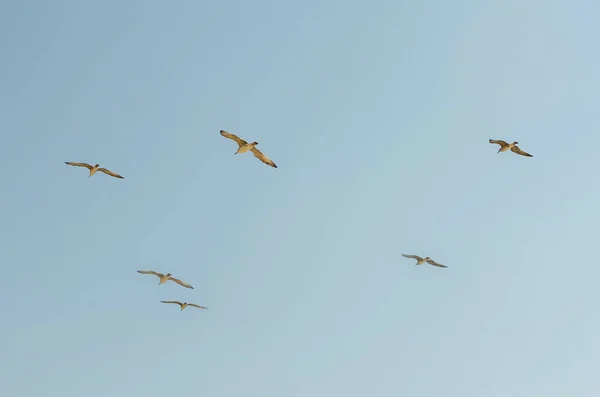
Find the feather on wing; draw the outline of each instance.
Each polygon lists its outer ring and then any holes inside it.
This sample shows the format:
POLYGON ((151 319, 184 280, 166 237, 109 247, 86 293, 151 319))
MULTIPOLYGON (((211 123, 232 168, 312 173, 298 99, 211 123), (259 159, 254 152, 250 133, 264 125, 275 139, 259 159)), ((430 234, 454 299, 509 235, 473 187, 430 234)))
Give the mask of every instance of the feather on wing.
POLYGON ((124 179, 124 177, 120 176, 120 175, 113 172, 105 168, 100 168, 96 171, 99 171, 111 176, 116 177, 114 178, 124 179))
POLYGON ((92 170, 93 167, 90 165, 86 163, 70 162, 64 162, 68 165, 73 166, 84 167, 90 170, 92 170))
POLYGON ((247 142, 236 135, 228 132, 224 130, 220 130, 220 134, 224 137, 232 140, 236 142, 240 147, 247 144, 247 142))
POLYGON ((254 146, 251 150, 251 151, 254 155, 257 158, 264 163, 272 167, 277 168, 276 164, 269 158, 265 155, 258 149, 254 146))

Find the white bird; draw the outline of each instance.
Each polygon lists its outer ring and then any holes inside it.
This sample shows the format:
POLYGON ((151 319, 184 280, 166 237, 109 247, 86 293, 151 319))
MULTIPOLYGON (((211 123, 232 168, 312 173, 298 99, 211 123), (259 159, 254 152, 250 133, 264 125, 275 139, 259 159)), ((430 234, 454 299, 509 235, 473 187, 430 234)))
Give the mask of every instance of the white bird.
POLYGON ((151 274, 156 276, 159 277, 160 281, 159 280, 159 285, 165 283, 170 280, 171 281, 175 282, 183 287, 192 289, 194 288, 190 285, 178 279, 171 277, 171 273, 164 274, 152 271, 140 270, 136 272, 143 274, 151 274))
POLYGON ((181 311, 183 311, 187 306, 195 307, 203 309, 209 309, 206 307, 202 306, 192 303, 182 303, 178 301, 161 301, 161 303, 170 304, 177 304, 181 307, 181 311))
POLYGON ((422 258, 422 257, 415 255, 409 255, 403 254, 401 255, 407 258, 415 259, 418 261, 416 262, 415 266, 424 264, 426 262, 431 265, 444 268, 447 268, 447 266, 438 263, 433 260, 429 257, 422 258))
POLYGON ((510 144, 505 141, 501 140, 497 140, 489 139, 489 143, 492 144, 496 144, 500 145, 500 148, 497 153, 504 152, 510 150, 515 153, 524 156, 529 157, 533 157, 532 155, 522 150, 517 146, 520 143, 515 141, 511 143, 510 144))
POLYGON ((222 136, 235 141, 239 146, 238 150, 233 154, 241 154, 251 150, 255 157, 262 161, 262 162, 275 168, 277 168, 276 164, 259 150, 254 146, 258 145, 258 142, 249 143, 235 135, 224 130, 220 130, 220 133, 222 136))
POLYGON ((90 177, 98 171, 102 172, 108 175, 115 177, 116 178, 123 179, 125 178, 105 168, 99 168, 99 165, 97 164, 93 166, 89 164, 85 163, 69 162, 64 162, 70 166, 74 166, 83 167, 87 168, 90 172, 88 177, 90 177))

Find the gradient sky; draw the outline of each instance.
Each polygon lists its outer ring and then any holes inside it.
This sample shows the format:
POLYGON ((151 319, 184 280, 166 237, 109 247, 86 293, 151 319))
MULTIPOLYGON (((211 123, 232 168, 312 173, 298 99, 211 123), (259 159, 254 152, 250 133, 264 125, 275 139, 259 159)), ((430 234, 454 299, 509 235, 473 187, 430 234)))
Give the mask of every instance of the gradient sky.
POLYGON ((600 345, 598 239, 599 207, 600 3, 590 0, 404 1, 229 1, 221 0, 35 1, 0 1, 0 214, 0 266, 4 279, 0 292, 0 395, 10 397, 148 397, 176 395, 238 397, 424 396, 467 397, 597 397, 600 392, 597 370, 600 345), (238 146, 218 134, 221 128, 253 141, 280 167, 273 170, 248 154, 233 156, 238 146), (64 161, 96 162, 126 177, 120 180, 65 165, 64 161), (194 291, 135 272, 140 268, 168 272, 195 286, 194 291), (496 151, 489 138, 517 141, 534 159, 496 151), (417 267, 401 253, 430 256, 450 268, 417 267), (204 311, 160 304, 162 299, 193 302, 210 307, 204 311))

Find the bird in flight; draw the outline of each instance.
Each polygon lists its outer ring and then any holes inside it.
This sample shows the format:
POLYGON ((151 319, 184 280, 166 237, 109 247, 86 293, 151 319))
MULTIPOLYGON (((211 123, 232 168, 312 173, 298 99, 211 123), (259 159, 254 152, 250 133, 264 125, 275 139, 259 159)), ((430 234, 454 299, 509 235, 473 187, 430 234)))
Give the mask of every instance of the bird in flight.
POLYGON ((518 147, 519 142, 514 142, 510 143, 510 144, 505 141, 501 140, 497 140, 489 139, 489 143, 492 144, 496 144, 500 145, 500 147, 497 153, 504 152, 510 150, 515 153, 524 156, 529 157, 533 157, 532 155, 526 152, 525 152, 518 147))
POLYGON ((235 135, 224 130, 220 130, 220 134, 224 137, 232 140, 236 142, 239 146, 238 150, 233 154, 241 154, 250 151, 254 154, 254 156, 264 163, 272 167, 277 168, 276 164, 269 158, 265 155, 255 146, 258 145, 258 142, 249 143, 235 135))
POLYGON ((183 311, 187 306, 196 307, 202 309, 209 309, 206 307, 202 306, 192 303, 182 303, 178 301, 161 301, 161 303, 170 304, 177 304, 181 307, 181 311, 183 311))
POLYGON ((447 268, 447 266, 438 263, 433 260, 429 257, 422 258, 422 257, 415 255, 410 255, 402 254, 403 257, 414 259, 418 261, 415 265, 415 266, 424 264, 426 262, 431 265, 444 268, 447 268))
POLYGON ((98 171, 102 172, 108 175, 115 177, 116 178, 123 179, 125 178, 105 168, 99 168, 99 165, 97 164, 93 166, 89 164, 85 163, 69 162, 65 162, 67 165, 87 168, 90 172, 88 178, 90 177, 98 171))
POLYGON ((165 283, 170 280, 186 288, 188 288, 192 289, 194 288, 190 285, 178 279, 171 277, 171 273, 164 274, 152 271, 140 270, 136 272, 143 274, 151 274, 156 276, 160 279, 159 284, 159 285, 165 283))

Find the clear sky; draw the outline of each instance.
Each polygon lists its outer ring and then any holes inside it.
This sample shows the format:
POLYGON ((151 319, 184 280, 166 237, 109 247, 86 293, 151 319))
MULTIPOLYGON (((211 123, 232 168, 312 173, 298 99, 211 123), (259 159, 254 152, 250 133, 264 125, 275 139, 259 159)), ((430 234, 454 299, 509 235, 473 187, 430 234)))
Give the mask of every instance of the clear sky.
POLYGON ((599 209, 600 4, 596 1, 510 0, 484 1, 221 0, 37 1, 0 1, 0 266, 4 279, 0 292, 0 395, 10 397, 149 397, 173 395, 238 397, 425 396, 466 397, 599 396, 598 361, 600 341, 598 241, 599 209), (248 154, 233 156, 237 144, 218 135, 221 128, 254 142, 280 167, 272 169, 248 154), (171 273, 194 286, 193 290, 135 273, 139 268, 171 273), (124 181, 66 165, 65 161, 97 163, 124 176, 124 181), (516 140, 533 158, 498 152, 489 139, 516 140), (417 267, 401 253, 430 256, 450 268, 417 267), (180 300, 208 306, 209 310, 163 305, 159 300, 180 300))

